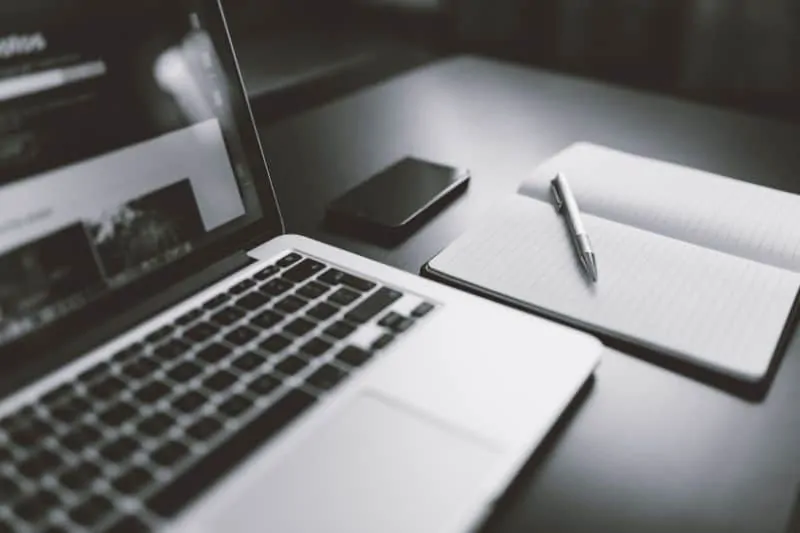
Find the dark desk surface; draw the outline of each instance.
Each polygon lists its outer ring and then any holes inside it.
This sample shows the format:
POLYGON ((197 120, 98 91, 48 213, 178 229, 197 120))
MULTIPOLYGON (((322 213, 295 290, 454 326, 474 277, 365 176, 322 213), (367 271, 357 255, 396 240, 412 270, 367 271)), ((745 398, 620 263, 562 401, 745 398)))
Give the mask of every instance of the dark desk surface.
MULTIPOLYGON (((586 140, 800 193, 800 128, 554 74, 471 57, 441 61, 276 124, 264 125, 261 134, 289 231, 308 235, 412 272, 472 224, 497 200, 511 193, 528 172, 544 159, 574 141, 586 140), (320 227, 325 203, 406 153, 472 168, 473 180, 470 192, 401 246, 388 250, 331 234, 320 227)), ((597 532, 785 532, 800 483, 800 345, 793 339, 765 400, 752 403, 626 354, 608 349, 589 394, 543 456, 529 468, 487 528, 491 531, 597 532)))

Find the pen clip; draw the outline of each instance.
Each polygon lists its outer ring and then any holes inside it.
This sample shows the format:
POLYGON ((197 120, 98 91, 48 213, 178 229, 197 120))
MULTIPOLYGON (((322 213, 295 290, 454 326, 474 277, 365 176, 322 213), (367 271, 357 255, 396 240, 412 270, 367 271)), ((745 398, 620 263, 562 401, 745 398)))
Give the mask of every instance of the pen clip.
POLYGON ((551 192, 554 199, 556 210, 560 212, 563 206, 563 201, 559 193, 557 185, 555 180, 553 180, 550 185, 551 192))

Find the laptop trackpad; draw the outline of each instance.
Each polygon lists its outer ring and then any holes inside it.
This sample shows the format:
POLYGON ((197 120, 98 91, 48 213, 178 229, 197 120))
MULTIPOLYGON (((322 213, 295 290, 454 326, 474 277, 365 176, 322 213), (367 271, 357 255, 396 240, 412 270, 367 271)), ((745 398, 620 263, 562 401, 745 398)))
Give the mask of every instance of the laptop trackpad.
POLYGON ((467 509, 473 508, 479 501, 481 485, 500 455, 488 445, 430 420, 405 408, 369 394, 362 394, 328 420, 264 475, 263 479, 243 491, 245 495, 220 518, 213 531, 305 533, 313 532, 340 533, 419 533, 440 531, 467 509))

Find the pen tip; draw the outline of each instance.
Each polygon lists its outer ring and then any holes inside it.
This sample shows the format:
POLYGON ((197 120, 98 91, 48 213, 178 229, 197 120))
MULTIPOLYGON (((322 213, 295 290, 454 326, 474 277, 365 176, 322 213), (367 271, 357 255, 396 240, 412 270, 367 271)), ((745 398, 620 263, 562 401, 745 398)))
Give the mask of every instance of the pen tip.
POLYGON ((598 271, 596 261, 593 254, 590 254, 588 262, 589 269, 589 273, 593 282, 598 282, 598 271))

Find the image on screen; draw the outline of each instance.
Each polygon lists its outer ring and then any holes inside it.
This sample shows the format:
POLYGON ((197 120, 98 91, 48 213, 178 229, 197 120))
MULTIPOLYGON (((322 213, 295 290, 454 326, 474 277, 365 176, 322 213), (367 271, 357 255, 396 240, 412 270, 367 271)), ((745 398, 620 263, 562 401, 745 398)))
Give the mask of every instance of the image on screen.
POLYGON ((203 22, 209 2, 194 0, 170 2, 151 0, 121 4, 91 0, 75 0, 94 16, 84 16, 81 9, 55 11, 39 0, 31 0, 30 12, 0 20, 0 346, 20 338, 198 250, 221 231, 253 215, 258 206, 247 192, 250 178, 243 164, 231 104, 231 83, 225 75, 211 37, 203 22))

